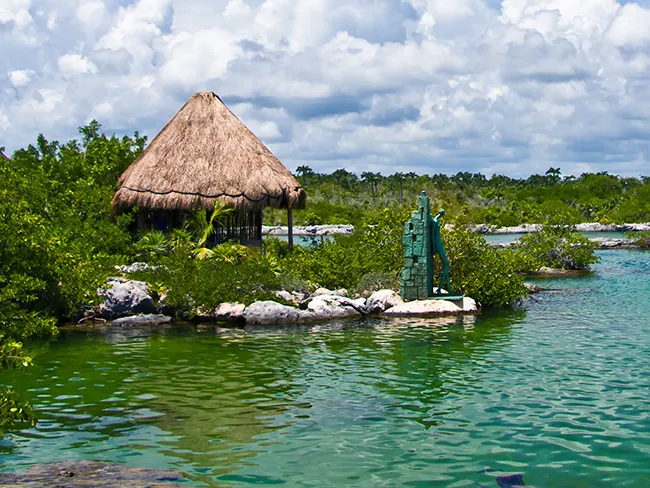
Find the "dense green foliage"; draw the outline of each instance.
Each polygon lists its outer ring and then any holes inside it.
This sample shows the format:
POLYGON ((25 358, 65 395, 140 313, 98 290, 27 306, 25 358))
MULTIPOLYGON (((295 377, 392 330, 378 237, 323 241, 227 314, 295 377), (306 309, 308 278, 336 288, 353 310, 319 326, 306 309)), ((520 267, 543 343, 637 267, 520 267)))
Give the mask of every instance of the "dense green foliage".
MULTIPOLYGON (((650 178, 622 178, 605 172, 596 174, 586 173, 577 178, 570 176, 562 178, 560 168, 550 168, 545 175, 533 175, 526 179, 513 179, 499 174, 488 178, 481 174, 460 172, 452 176, 442 174, 424 175, 396 173, 389 176, 364 172, 360 177, 341 168, 330 174, 320 174, 303 165, 297 171, 299 179, 309 194, 307 209, 293 213, 296 224, 350 223, 358 225, 369 211, 416 201, 418 194, 424 189, 432 199, 432 208, 444 207, 449 217, 462 217, 467 223, 512 226, 524 223, 545 223, 561 216, 564 223, 573 224, 584 222, 619 223, 644 222, 650 221, 650 178)), ((269 222, 277 224, 284 222, 284 213, 270 210, 267 216, 269 222)))
MULTIPOLYGON (((164 305, 181 316, 188 312, 190 319, 200 311, 207 312, 224 302, 239 302, 247 305, 257 300, 277 299, 272 291, 282 289, 280 274, 276 264, 268 257, 262 256, 254 251, 240 253, 234 261, 218 257, 198 259, 185 250, 177 250, 159 260, 160 265, 154 270, 143 271, 132 274, 132 278, 141 279, 150 284, 150 288, 157 293, 159 297, 164 297, 164 305)), ((213 249, 224 248, 233 249, 239 245, 227 243, 213 249)))
POLYGON ((401 238, 403 231, 402 224, 408 217, 407 209, 393 212, 385 210, 368 215, 360 226, 358 231, 349 236, 336 236, 334 240, 326 243, 321 247, 309 247, 297 248, 281 262, 285 273, 301 277, 328 288, 343 288, 354 289, 365 274, 378 272, 398 274, 403 262, 401 238))
MULTIPOLYGON (((146 140, 137 135, 120 139, 99 134, 100 125, 95 122, 80 129, 82 140, 62 144, 48 141, 40 135, 36 144, 14 153, 11 160, 1 159, 0 164, 0 356, 4 366, 30 363, 20 346, 20 341, 37 337, 44 338, 56 336, 58 318, 68 317, 82 304, 97 300, 95 289, 111 273, 113 264, 124 262, 124 254, 130 253, 131 237, 127 230, 128 214, 116 220, 110 214, 110 201, 115 190, 118 177, 143 149, 146 140)), ((0 424, 6 429, 19 420, 31 421, 29 409, 20 403, 12 391, 5 389, 0 396, 0 424)))
MULTIPOLYGON (((0 296, 13 296, 12 303, 23 310, 57 317, 70 315, 81 303, 90 303, 95 297, 94 290, 112 270, 112 265, 125 260, 125 255, 131 255, 131 236, 126 229, 131 217, 125 214, 116 220, 111 214, 110 201, 116 188, 117 179, 144 147, 145 139, 137 136, 120 138, 101 136, 97 122, 80 129, 83 137, 81 143, 74 140, 62 145, 39 136, 36 146, 15 152, 11 160, 0 163, 0 256, 0 296)), ((0 318, 8 312, 4 305, 0 310, 0 318)), ((10 311, 12 318, 16 312, 10 311)))
POLYGON ((450 260, 451 270, 451 283, 453 291, 463 293, 475 299, 484 306, 491 307, 499 307, 511 305, 527 293, 522 276, 518 273, 516 256, 514 251, 509 249, 498 249, 490 245, 481 235, 469 232, 462 227, 458 227, 451 232, 444 232, 442 237, 450 260))

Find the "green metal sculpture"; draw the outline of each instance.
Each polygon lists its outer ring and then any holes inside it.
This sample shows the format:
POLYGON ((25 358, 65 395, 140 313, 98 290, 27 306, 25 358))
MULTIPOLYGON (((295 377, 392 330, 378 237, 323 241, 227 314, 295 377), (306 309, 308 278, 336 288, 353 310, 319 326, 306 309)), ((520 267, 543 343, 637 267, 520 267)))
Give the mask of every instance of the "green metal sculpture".
POLYGON ((430 298, 459 299, 464 296, 452 293, 450 285, 450 264, 441 237, 441 218, 445 213, 442 208, 435 217, 431 218, 429 199, 423 190, 418 200, 418 209, 411 213, 411 219, 405 223, 403 241, 405 263, 402 272, 401 297, 408 300, 426 299, 430 298), (440 257, 442 268, 440 283, 434 293, 433 280, 433 258, 437 253, 440 257), (442 293, 443 289, 448 291, 447 295, 442 293))

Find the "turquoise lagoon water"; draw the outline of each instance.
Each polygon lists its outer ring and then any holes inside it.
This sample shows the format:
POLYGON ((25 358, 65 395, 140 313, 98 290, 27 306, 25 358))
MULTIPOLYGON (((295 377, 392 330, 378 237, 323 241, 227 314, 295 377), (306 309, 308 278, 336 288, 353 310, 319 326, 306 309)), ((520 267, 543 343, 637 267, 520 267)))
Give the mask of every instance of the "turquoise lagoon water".
POLYGON ((41 421, 37 429, 27 429, 0 442, 0 470, 17 471, 33 463, 69 459, 95 459, 131 465, 175 469, 187 473, 187 486, 247 486, 252 485, 390 487, 496 487, 496 475, 521 472, 527 484, 539 487, 650 487, 650 251, 600 251, 601 260, 592 276, 541 281, 540 285, 561 290, 537 295, 522 310, 462 319, 381 321, 251 330, 245 335, 217 336, 212 328, 150 332, 122 330, 111 334, 65 334, 56 342, 36 348, 37 365, 27 373, 11 374, 7 379, 39 408, 41 421))

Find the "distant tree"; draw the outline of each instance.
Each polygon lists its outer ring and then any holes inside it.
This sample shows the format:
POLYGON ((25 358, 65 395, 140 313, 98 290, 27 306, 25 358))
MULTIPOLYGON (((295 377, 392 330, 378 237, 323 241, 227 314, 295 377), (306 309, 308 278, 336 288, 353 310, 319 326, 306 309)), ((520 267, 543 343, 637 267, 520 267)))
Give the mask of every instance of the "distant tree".
POLYGON ((559 167, 557 168, 550 167, 546 172, 545 175, 549 177, 553 185, 560 181, 561 170, 559 167))
POLYGON ((399 190, 399 200, 401 204, 403 201, 403 184, 405 180, 405 176, 404 174, 400 172, 396 172, 388 178, 391 180, 397 182, 399 190))
POLYGON ((311 177, 315 175, 315 173, 310 167, 306 166, 298 166, 300 167, 296 168, 296 173, 298 174, 301 179, 303 184, 307 185, 308 181, 311 177))
POLYGON ((369 172, 363 172, 361 175, 362 180, 370 185, 372 198, 373 202, 373 206, 376 206, 376 194, 377 186, 379 182, 382 178, 381 174, 377 173, 369 172))
POLYGON ((347 189, 351 189, 355 186, 358 181, 358 177, 353 173, 349 172, 344 169, 336 169, 331 175, 334 181, 341 187, 347 189))

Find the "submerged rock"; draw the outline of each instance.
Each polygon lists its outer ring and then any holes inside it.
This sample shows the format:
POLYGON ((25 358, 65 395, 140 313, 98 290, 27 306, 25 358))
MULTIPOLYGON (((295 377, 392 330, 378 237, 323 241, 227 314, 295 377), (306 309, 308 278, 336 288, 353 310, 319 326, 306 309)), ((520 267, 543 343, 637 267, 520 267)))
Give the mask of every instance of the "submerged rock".
POLYGON ((159 470, 147 468, 132 468, 122 465, 90 461, 63 461, 54 463, 37 464, 20 473, 0 473, 0 485, 7 487, 39 488, 168 488, 185 486, 173 481, 182 481, 184 478, 183 474, 169 470, 159 470))
POLYGON ((499 488, 512 488, 523 487, 527 486, 524 481, 522 474, 511 474, 507 475, 503 475, 496 478, 496 482, 499 488))
POLYGON ((390 308, 404 303, 399 294, 393 290, 387 289, 374 292, 366 301, 366 309, 368 314, 375 315, 383 313, 386 310, 390 308))
POLYGON ((465 296, 462 300, 453 301, 451 300, 438 299, 418 300, 407 302, 391 307, 384 312, 384 316, 427 316, 448 315, 466 313, 479 313, 479 308, 474 299, 465 296))
POLYGON ((152 296, 150 295, 147 283, 140 281, 129 280, 122 278, 113 277, 107 279, 107 287, 97 289, 98 295, 104 299, 103 303, 99 307, 103 317, 110 318, 114 318, 138 314, 152 314, 156 312, 156 308, 152 296))
POLYGON ((109 325, 116 326, 155 326, 171 322, 172 317, 160 314, 139 314, 137 315, 124 317, 116 319, 110 322, 109 325))

